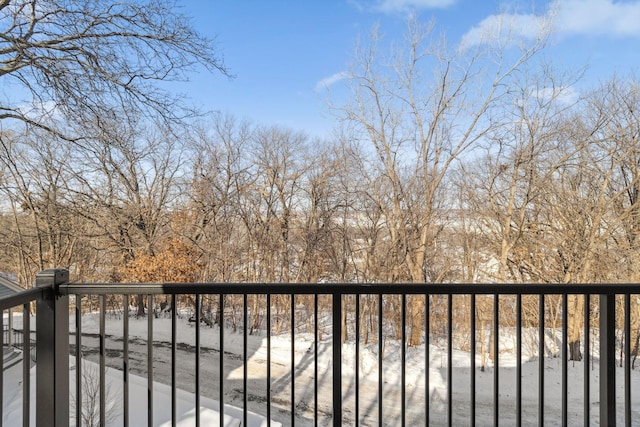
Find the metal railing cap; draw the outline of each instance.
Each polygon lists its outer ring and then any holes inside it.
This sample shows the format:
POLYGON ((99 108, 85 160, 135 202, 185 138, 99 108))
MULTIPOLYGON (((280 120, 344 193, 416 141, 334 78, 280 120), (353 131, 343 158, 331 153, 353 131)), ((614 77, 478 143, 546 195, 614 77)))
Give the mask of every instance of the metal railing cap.
POLYGON ((61 284, 65 284, 69 282, 69 271, 65 269, 47 269, 36 274, 35 287, 52 287, 57 292, 61 284))

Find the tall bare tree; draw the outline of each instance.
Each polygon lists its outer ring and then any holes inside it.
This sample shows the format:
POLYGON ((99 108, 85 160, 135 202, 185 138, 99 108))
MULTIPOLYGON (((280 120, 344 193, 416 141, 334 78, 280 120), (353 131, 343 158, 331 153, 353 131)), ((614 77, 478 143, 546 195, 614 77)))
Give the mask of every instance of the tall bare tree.
MULTIPOLYGON (((637 244, 634 237, 639 201, 634 195, 639 185, 640 176, 635 173, 638 160, 638 110, 640 103, 637 87, 634 83, 624 84, 615 78, 587 96, 586 101, 572 121, 578 141, 582 142, 573 164, 562 169, 558 175, 558 183, 553 187, 558 193, 550 201, 555 210, 552 214, 556 225, 553 235, 557 239, 552 245, 557 248, 557 265, 563 276, 561 280, 565 282, 611 282, 629 279, 634 276, 634 267, 629 268, 629 261, 637 252, 637 244), (623 266, 621 270, 611 266, 623 266)), ((584 301, 581 297, 573 297, 569 318, 569 342, 572 360, 580 360, 580 334, 584 301)))
POLYGON ((70 208, 73 202, 66 186, 71 176, 68 146, 49 134, 37 131, 20 134, 7 133, 0 135, 0 166, 4 172, 0 187, 0 192, 4 201, 2 208, 5 223, 0 232, 2 239, 13 248, 1 270, 16 272, 21 283, 28 284, 36 272, 46 268, 61 267, 68 268, 77 261, 76 256, 77 250, 83 243, 84 224, 81 219, 75 216, 70 208))
POLYGON ((349 195, 344 181, 348 172, 347 160, 343 152, 331 143, 316 141, 305 154, 304 163, 310 165, 304 172, 300 185, 301 191, 301 202, 297 209, 296 215, 297 229, 295 234, 296 257, 298 266, 295 281, 314 282, 321 280, 336 280, 345 283, 353 278, 351 260, 349 253, 348 231, 344 227, 343 221, 345 210, 351 215, 349 195))
POLYGON ((293 243, 292 239, 295 224, 296 210, 300 205, 302 196, 301 186, 304 174, 308 166, 304 161, 309 142, 308 137, 303 133, 284 128, 273 126, 256 129, 251 145, 254 179, 252 186, 245 196, 246 204, 245 221, 256 251, 256 258, 268 281, 290 281, 293 274, 293 243))
MULTIPOLYGON (((509 79, 541 48, 543 39, 518 51, 509 45, 483 44, 473 48, 463 47, 448 48, 442 40, 435 40, 430 35, 431 29, 410 18, 403 48, 393 52, 391 61, 379 57, 380 33, 374 29, 369 44, 356 50, 355 68, 351 72, 351 101, 336 109, 353 131, 354 139, 367 146, 368 166, 365 171, 372 186, 369 190, 370 196, 381 209, 393 248, 390 255, 398 260, 396 268, 404 270, 399 278, 405 277, 414 282, 441 281, 446 270, 433 269, 437 242, 443 226, 439 221, 443 199, 442 190, 451 167, 462 154, 469 151, 495 125, 491 113, 507 91, 509 79)), ((408 315, 411 326, 410 345, 419 345, 421 334, 423 299, 412 298, 408 315)))
POLYGON ((240 281, 250 279, 242 272, 246 270, 240 267, 243 262, 250 263, 246 256, 248 252, 246 230, 242 221, 242 199, 252 184, 251 163, 246 153, 252 136, 253 126, 246 122, 241 122, 231 115, 215 115, 210 126, 205 125, 193 135, 192 148, 194 152, 193 175, 189 191, 189 201, 185 209, 189 212, 185 222, 189 225, 183 228, 187 238, 200 248, 206 266, 204 280, 227 281, 235 280, 240 281))

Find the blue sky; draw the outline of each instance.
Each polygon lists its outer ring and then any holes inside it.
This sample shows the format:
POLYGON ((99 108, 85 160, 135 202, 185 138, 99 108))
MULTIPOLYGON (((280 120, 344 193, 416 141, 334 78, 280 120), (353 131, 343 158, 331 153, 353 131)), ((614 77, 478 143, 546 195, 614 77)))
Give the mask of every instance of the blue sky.
POLYGON ((554 32, 545 54, 557 67, 577 69, 588 65, 585 82, 592 85, 607 79, 614 73, 626 77, 640 68, 640 0, 513 0, 509 1, 479 0, 185 0, 183 12, 193 17, 195 26, 204 34, 215 38, 234 79, 203 73, 192 74, 190 83, 180 85, 179 90, 185 93, 199 106, 232 114, 259 124, 282 125, 320 137, 329 135, 335 124, 325 105, 327 87, 340 87, 342 74, 347 71, 358 36, 364 36, 377 23, 387 39, 401 39, 408 13, 414 14, 423 22, 434 20, 437 32, 445 35, 450 45, 482 43, 478 35, 490 33, 498 22, 510 22, 516 38, 526 40, 534 37, 543 22, 553 24, 554 32))

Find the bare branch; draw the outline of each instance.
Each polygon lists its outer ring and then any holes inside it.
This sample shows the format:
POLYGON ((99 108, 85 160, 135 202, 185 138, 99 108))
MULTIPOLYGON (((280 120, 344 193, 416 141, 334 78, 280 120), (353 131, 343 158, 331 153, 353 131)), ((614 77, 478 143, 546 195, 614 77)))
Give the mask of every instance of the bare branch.
MULTIPOLYGON (((66 2, 58 0, 5 0, 0 3, 0 20, 7 24, 0 35, 0 78, 19 83, 28 93, 26 103, 36 100, 55 103, 59 114, 77 125, 100 116, 136 112, 139 116, 158 117, 168 122, 180 120, 194 113, 176 98, 157 86, 156 81, 185 81, 188 72, 202 66, 209 71, 229 75, 213 40, 204 37, 194 31, 188 18, 176 11, 173 3, 167 0, 150 0, 139 2, 104 2, 93 0, 66 2)), ((16 111, 17 105, 0 105, 0 109, 16 111)), ((40 122, 41 129, 52 128, 52 123, 40 122)), ((67 139, 78 138, 66 129, 65 134, 67 139)), ((79 133, 83 130, 76 126, 75 132, 79 133)), ((38 120, 30 118, 32 126, 38 120)))

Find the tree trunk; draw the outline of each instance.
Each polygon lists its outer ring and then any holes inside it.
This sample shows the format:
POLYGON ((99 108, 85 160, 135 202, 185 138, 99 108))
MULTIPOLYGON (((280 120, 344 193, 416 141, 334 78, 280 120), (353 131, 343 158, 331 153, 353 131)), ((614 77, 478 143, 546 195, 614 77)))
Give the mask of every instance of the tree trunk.
POLYGON ((255 330, 260 330, 261 322, 260 300, 258 296, 254 295, 252 299, 252 306, 253 306, 251 314, 252 319, 251 323, 251 327, 250 334, 253 334, 255 330))
POLYGON ((481 346, 480 350, 481 356, 481 365, 480 369, 482 373, 483 371, 484 373, 487 360, 486 359, 486 336, 485 323, 481 318, 480 320, 480 340, 481 346))
POLYGON ((581 347, 581 342, 579 338, 578 340, 574 341, 569 340, 569 349, 570 353, 569 356, 569 360, 576 361, 581 361, 582 359, 582 355, 580 347, 581 347))
POLYGON ((572 308, 568 313, 564 313, 563 315, 568 316, 568 342, 570 354, 569 355, 569 360, 576 361, 582 361, 582 354, 580 349, 581 345, 581 336, 582 324, 584 305, 584 301, 583 297, 575 295, 569 295, 568 306, 572 308))
POLYGON ((345 306, 346 304, 342 301, 341 297, 340 304, 342 305, 341 310, 341 321, 342 325, 341 330, 342 330, 341 335, 341 343, 343 344, 347 341, 348 337, 347 324, 347 311, 345 306))
POLYGON ((492 321, 490 328, 489 329, 489 333, 490 333, 488 341, 489 349, 489 359, 493 362, 495 362, 495 347, 496 346, 492 345, 494 339, 497 339, 497 335, 495 330, 495 326, 492 321))
MULTIPOLYGON (((144 295, 138 295, 137 298, 137 308, 136 317, 144 317, 145 315, 145 299, 146 299, 144 295)), ((151 307, 149 307, 149 310, 151 310, 151 307)))
POLYGON ((409 304, 409 318, 411 330, 408 345, 411 346, 419 346, 421 343, 422 330, 424 322, 424 303, 423 299, 416 296, 411 296, 409 304))

